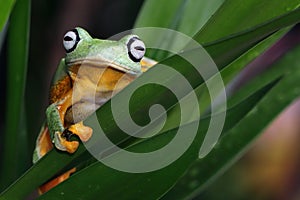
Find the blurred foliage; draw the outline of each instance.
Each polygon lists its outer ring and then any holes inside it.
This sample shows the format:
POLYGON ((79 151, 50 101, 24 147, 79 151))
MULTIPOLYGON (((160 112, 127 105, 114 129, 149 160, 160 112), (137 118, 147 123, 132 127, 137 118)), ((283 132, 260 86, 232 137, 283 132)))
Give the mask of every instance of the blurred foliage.
MULTIPOLYGON (((29 156, 27 151, 23 151, 23 149, 28 149, 27 142, 24 101, 24 92, 26 79, 28 56, 29 29, 30 1, 26 0, 22 0, 17 2, 10 17, 10 28, 8 29, 7 50, 7 82, 6 99, 7 105, 10 109, 5 112, 6 125, 4 132, 10 134, 6 134, 3 140, 3 155, 1 169, 0 173, 1 179, 0 183, 1 187, 6 186, 18 177, 29 165, 28 158, 29 156), (23 30, 23 33, 20 37, 19 30, 23 30)), ((3 15, 11 13, 8 9, 3 15)))

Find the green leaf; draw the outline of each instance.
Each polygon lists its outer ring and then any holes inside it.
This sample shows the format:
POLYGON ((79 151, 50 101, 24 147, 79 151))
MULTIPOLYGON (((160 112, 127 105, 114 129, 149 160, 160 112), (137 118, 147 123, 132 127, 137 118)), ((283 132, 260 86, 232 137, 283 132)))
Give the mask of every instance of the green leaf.
MULTIPOLYGON (((220 6, 225 0, 213 0, 209 1, 201 0, 176 0, 171 3, 169 1, 147 0, 144 4, 137 19, 134 28, 143 27, 159 27, 166 28, 181 32, 191 37, 201 29, 201 28, 213 14, 220 6)), ((165 32, 160 35, 156 35, 156 46, 160 46, 160 48, 171 49, 174 43, 170 41, 176 41, 176 36, 169 32, 165 32)), ((164 52, 162 53, 155 51, 150 51, 146 52, 149 57, 159 60, 166 57, 168 54, 164 52)))
POLYGON ((171 1, 147 0, 144 4, 135 23, 134 28, 143 27, 161 27, 168 28, 179 31, 188 35, 188 36, 192 36, 200 30, 201 28, 222 4, 226 0, 213 0, 209 1, 201 0, 177 0, 170 2, 171 1))
POLYGON ((251 112, 232 129, 226 132, 212 152, 206 157, 195 162, 175 186, 165 195, 163 199, 184 198, 194 196, 204 189, 210 181, 218 176, 234 163, 237 159, 241 157, 253 141, 276 116, 287 106, 299 96, 300 87, 296 83, 300 75, 299 65, 296 58, 300 56, 300 48, 298 47, 285 56, 270 69, 263 74, 253 80, 232 97, 230 101, 234 104, 251 91, 255 90, 268 82, 268 81, 276 79, 276 77, 284 76, 280 81, 262 100, 258 105, 253 108, 251 112), (289 69, 285 67, 289 65, 289 69), (289 91, 285 90, 289 87, 289 91))
MULTIPOLYGON (((226 85, 243 69, 252 61, 258 56, 264 52, 287 32, 286 28, 281 30, 277 32, 260 42, 252 48, 250 49, 231 63, 222 69, 220 72, 225 85, 226 85)), ((210 105, 211 101, 215 101, 218 99, 210 99, 210 95, 208 90, 206 87, 206 83, 203 83, 194 90, 197 95, 199 101, 200 111, 205 112, 210 105)), ((178 120, 174 119, 174 120, 170 119, 168 124, 164 127, 164 131, 175 128, 178 120)), ((175 119, 180 109, 180 105, 176 104, 172 110, 170 115, 167 117, 171 118, 174 117, 175 119)), ((193 116, 193 113, 191 113, 190 118, 186 121, 189 122, 196 120, 196 116, 193 116)), ((213 85, 215 76, 213 76, 210 80, 213 85)), ((184 98, 188 99, 189 95, 184 98)), ((181 119, 184 120, 186 119, 181 119)))
MULTIPOLYGON (((132 199, 132 197, 143 196, 147 197, 149 199, 156 199, 166 192, 177 180, 197 157, 200 145, 209 122, 209 118, 206 118, 200 121, 201 127, 191 147, 180 158, 170 165, 162 169, 153 172, 143 173, 128 173, 119 171, 106 166, 99 162, 97 162, 80 171, 80 173, 75 174, 63 183, 49 192, 43 195, 38 199, 50 199, 56 197, 67 198, 71 198, 73 195, 79 198, 87 199, 91 199, 100 194, 102 199, 113 199, 117 198, 126 199, 132 199), (87 184, 78 184, 80 180, 87 184), (115 188, 113 192, 111 192, 111 188, 115 188)), ((255 93, 236 106, 237 109, 229 110, 229 122, 228 127, 232 126, 249 111, 261 97, 265 95, 267 90, 263 89, 255 93)), ((177 132, 177 130, 175 129, 159 135, 134 145, 126 149, 131 152, 135 152, 144 151, 148 152, 154 149, 152 147, 159 147, 172 139, 177 132)), ((118 152, 109 156, 109 159, 118 160, 122 159, 122 152, 118 152)), ((191 125, 186 125, 187 127, 191 125)))
MULTIPOLYGON (((260 40, 264 38, 270 34, 280 29, 280 28, 287 27, 296 23, 297 23, 300 16, 300 9, 296 9, 283 15, 275 18, 262 24, 257 25, 251 29, 229 36, 225 39, 219 40, 215 42, 204 44, 204 48, 207 50, 214 60, 219 68, 223 68, 223 66, 228 64, 234 60, 234 59, 242 54, 240 53, 245 51, 250 48, 254 45, 260 40)), ((201 32, 194 38, 198 41, 203 41, 201 32)))
POLYGON ((52 150, 34 165, 26 172, 13 184, 9 187, 0 195, 0 199, 8 199, 6 200, 15 199, 23 199, 45 182, 51 178, 58 173, 62 171, 63 167, 75 160, 82 155, 86 157, 84 154, 85 148, 81 145, 75 154, 70 155, 64 152, 59 151, 55 149, 52 150))
POLYGON ((26 167, 25 163, 30 164, 25 158, 28 158, 24 149, 27 149, 26 143, 27 139, 25 122, 24 93, 26 78, 28 55, 28 49, 30 9, 30 0, 19 0, 13 10, 8 31, 8 64, 6 105, 7 107, 6 118, 3 154, 1 165, 1 173, 0 190, 5 186, 7 186, 25 171, 26 167))
POLYGON ((226 0, 213 0, 209 1, 203 0, 187 0, 189 1, 185 1, 185 6, 182 13, 181 12, 181 17, 177 17, 181 20, 176 28, 177 32, 178 31, 188 35, 189 36, 194 36, 207 22, 219 8, 225 1, 226 0))
POLYGON ((223 80, 226 85, 235 78, 238 74, 240 72, 253 61, 258 57, 263 54, 273 45, 285 35, 290 29, 289 26, 288 28, 282 29, 273 34, 269 36, 265 39, 260 42, 236 59, 223 69, 221 70, 221 74, 223 78, 223 80))
POLYGON ((1 0, 0 3, 1 7, 0 5, 0 32, 2 31, 4 26, 8 20, 8 18, 15 3, 15 0, 1 0))
MULTIPOLYGON (((189 34, 198 32, 193 38, 205 47, 214 59, 218 66, 222 66, 231 62, 238 52, 244 51, 253 45, 259 40, 274 32, 279 29, 282 25, 287 26, 296 23, 299 18, 299 12, 297 8, 300 4, 300 0, 294 1, 295 0, 284 1, 278 0, 266 2, 264 1, 254 0, 243 2, 236 0, 218 1, 209 2, 209 9, 205 11, 206 5, 201 1, 195 2, 190 0, 184 1, 177 1, 171 4, 168 0, 163 2, 155 0, 146 1, 134 27, 141 27, 146 26, 170 28, 181 31, 189 34), (234 39, 228 43, 223 43, 219 41, 232 36, 234 39), (194 18, 192 22, 187 23, 189 17, 197 14, 198 18, 194 18), (192 28, 192 31, 187 31, 189 25, 191 28, 194 23, 198 25, 192 28), (209 20, 201 30, 200 29, 208 18, 209 20), (232 50, 228 52, 224 51, 225 48, 232 50), (222 60, 227 59, 221 63, 220 59, 222 55, 222 60), (200 16, 198 13, 207 13, 200 16), (285 15, 298 15, 293 17, 285 15), (218 46, 210 44, 215 44, 217 40, 218 46), (253 31, 253 30, 264 29, 260 31, 253 31), (271 27, 266 25, 271 23, 271 27), (248 40, 244 38, 249 36, 248 40), (162 10, 157 11, 157 8, 162 10), (154 15, 156 12, 160 13, 154 15), (256 13, 254 16, 252 13, 256 13), (226 54, 221 54, 225 52, 226 54)), ((157 39, 158 44, 162 46, 172 46, 176 38, 168 33, 165 35, 160 35, 157 39)), ((169 54, 163 54, 151 51, 148 56, 160 60, 169 54)))
POLYGON ((300 2, 299 0, 291 0, 283 1, 279 0, 267 1, 252 0, 246 1, 230 0, 226 0, 219 9, 208 22, 198 34, 197 32, 196 38, 199 38, 198 42, 205 43, 212 42, 231 35, 235 35, 241 32, 245 31, 249 32, 249 30, 255 28, 261 24, 269 23, 275 19, 281 18, 285 15, 292 12, 299 6, 300 2))
POLYGON ((167 1, 149 0, 144 3, 142 8, 136 21, 134 27, 170 27, 170 26, 175 18, 176 12, 178 12, 178 9, 182 6, 183 2, 182 0, 175 0, 171 3, 167 1), (153 13, 156 12, 156 14, 153 13))

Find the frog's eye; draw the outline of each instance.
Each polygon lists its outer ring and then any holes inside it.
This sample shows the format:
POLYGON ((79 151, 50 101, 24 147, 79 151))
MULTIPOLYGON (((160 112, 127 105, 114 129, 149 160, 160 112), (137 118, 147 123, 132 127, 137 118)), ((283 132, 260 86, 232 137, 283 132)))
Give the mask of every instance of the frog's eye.
POLYGON ((75 29, 70 31, 69 31, 64 35, 63 42, 64 47, 67 53, 71 52, 76 48, 77 44, 80 40, 80 38, 77 30, 75 29))
POLYGON ((146 47, 145 49, 145 45, 136 35, 129 40, 127 44, 128 52, 130 59, 134 61, 135 62, 140 62, 140 61, 143 57, 145 53, 146 47))

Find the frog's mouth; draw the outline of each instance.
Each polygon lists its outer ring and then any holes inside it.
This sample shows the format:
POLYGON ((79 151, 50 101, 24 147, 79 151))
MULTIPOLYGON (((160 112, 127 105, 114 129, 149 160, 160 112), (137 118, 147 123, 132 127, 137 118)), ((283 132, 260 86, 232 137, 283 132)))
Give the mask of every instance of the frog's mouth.
POLYGON ((103 68, 101 67, 105 68, 110 67, 119 71, 121 71, 125 73, 133 74, 134 75, 138 75, 142 73, 141 68, 140 70, 132 68, 129 68, 129 67, 114 63, 115 62, 104 60, 106 59, 94 59, 96 58, 90 59, 91 58, 87 59, 81 59, 75 60, 66 64, 69 66, 80 65, 87 65, 92 67, 103 68))

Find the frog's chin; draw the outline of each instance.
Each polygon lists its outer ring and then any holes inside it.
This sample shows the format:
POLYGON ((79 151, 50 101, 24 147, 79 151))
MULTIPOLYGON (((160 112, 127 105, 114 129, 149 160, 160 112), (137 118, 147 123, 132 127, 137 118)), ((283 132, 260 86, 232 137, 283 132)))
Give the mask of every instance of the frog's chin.
POLYGON ((111 62, 108 66, 114 69, 121 71, 125 73, 128 73, 134 75, 140 75, 142 72, 140 68, 140 70, 136 70, 136 71, 132 69, 127 68, 129 67, 122 66, 112 63, 111 62))
POLYGON ((131 74, 136 75, 140 75, 142 72, 142 70, 135 70, 131 68, 129 68, 125 66, 119 65, 113 62, 105 61, 107 60, 91 59, 83 59, 85 60, 80 59, 72 62, 67 63, 68 66, 81 65, 88 65, 93 67, 104 68, 110 67, 117 70, 122 71, 122 72, 131 74))

